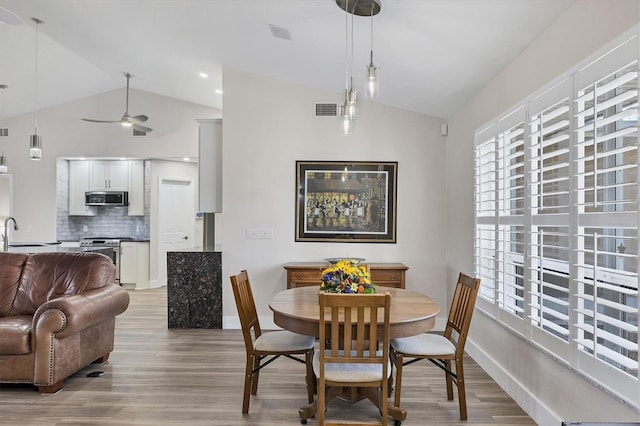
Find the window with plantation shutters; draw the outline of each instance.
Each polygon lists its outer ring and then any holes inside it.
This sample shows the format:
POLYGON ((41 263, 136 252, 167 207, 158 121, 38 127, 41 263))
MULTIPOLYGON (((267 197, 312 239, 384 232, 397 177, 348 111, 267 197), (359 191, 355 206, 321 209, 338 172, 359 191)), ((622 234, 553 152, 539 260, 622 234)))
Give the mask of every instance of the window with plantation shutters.
POLYGON ((496 180, 497 166, 496 162, 497 140, 493 135, 482 141, 475 150, 475 207, 477 226, 475 232, 474 244, 476 267, 477 274, 481 277, 481 286, 479 292, 480 297, 493 304, 495 297, 495 277, 496 273, 495 258, 496 243, 495 239, 496 227, 495 219, 497 203, 497 184, 496 180))
POLYGON ((640 409, 640 386, 638 326, 638 246, 640 215, 638 208, 638 147, 640 138, 638 130, 639 46, 636 34, 616 46, 524 102, 484 129, 475 133, 475 267, 482 286, 478 306, 515 332, 640 409))

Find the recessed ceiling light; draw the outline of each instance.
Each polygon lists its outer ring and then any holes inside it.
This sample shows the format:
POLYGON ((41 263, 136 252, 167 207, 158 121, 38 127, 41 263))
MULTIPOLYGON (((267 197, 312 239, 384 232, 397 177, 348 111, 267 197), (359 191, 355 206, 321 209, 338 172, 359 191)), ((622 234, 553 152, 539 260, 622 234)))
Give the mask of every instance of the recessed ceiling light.
POLYGON ((221 94, 224 92, 220 89, 215 89, 215 93, 220 94, 221 94))
POLYGON ((204 79, 208 78, 208 74, 203 72, 200 72, 199 74, 201 78, 206 78, 204 79))
POLYGON ((187 162, 188 160, 189 162, 189 157, 183 157, 183 161, 187 162))

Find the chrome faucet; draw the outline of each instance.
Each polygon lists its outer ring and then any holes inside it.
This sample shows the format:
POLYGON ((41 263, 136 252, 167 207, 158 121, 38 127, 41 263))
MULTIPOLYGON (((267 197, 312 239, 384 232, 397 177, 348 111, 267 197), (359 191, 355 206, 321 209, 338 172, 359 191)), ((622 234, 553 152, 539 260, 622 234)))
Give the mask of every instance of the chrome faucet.
POLYGON ((12 217, 9 217, 5 220, 4 225, 4 231, 3 248, 4 252, 7 252, 8 250, 9 245, 8 240, 8 224, 10 220, 12 220, 14 224, 14 230, 19 230, 18 225, 16 220, 12 217))

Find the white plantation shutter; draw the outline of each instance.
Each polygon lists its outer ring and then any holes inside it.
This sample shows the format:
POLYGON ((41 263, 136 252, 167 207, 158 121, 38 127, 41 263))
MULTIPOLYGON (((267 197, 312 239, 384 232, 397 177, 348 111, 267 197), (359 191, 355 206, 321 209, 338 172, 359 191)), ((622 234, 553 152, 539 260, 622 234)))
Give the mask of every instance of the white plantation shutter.
POLYGON ((497 138, 492 136, 493 126, 477 136, 483 140, 478 144, 475 150, 475 199, 476 225, 474 242, 476 275, 481 278, 481 284, 479 296, 490 303, 494 302, 495 296, 496 260, 495 256, 496 244, 495 238, 496 228, 497 188, 497 138))
POLYGON ((475 142, 475 256, 476 274, 482 279, 478 306, 499 321, 633 405, 640 410, 640 386, 638 326, 638 249, 640 214, 638 210, 639 168, 638 144, 639 45, 636 35, 623 42, 516 108, 487 128, 476 133, 475 142))

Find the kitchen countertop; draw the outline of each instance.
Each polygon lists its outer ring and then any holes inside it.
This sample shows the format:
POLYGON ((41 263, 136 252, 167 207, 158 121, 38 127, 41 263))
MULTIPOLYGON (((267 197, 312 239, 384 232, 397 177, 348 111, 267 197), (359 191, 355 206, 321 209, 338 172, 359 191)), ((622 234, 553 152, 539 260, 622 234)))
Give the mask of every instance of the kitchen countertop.
POLYGON ((70 246, 58 244, 50 244, 36 245, 39 243, 13 243, 16 245, 8 248, 8 253, 30 253, 28 254, 51 252, 83 252, 100 251, 106 249, 103 247, 90 247, 70 246))

